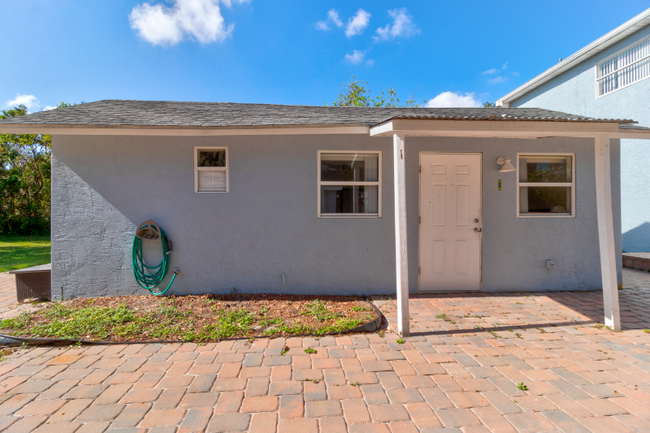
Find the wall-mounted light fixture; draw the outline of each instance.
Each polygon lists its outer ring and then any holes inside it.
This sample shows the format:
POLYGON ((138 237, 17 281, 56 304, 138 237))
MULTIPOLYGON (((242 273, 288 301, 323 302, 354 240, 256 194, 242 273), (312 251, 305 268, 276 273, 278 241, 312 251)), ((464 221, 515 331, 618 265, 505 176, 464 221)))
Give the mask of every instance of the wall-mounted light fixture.
POLYGON ((511 160, 506 156, 507 157, 500 157, 496 160, 496 164, 501 167, 498 172, 509 172, 516 171, 516 168, 511 164, 511 160))

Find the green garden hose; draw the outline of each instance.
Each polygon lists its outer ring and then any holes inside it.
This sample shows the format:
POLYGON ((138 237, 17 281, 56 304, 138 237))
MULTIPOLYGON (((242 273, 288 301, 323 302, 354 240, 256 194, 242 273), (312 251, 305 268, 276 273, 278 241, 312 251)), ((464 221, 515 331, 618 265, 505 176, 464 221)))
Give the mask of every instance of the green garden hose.
POLYGON ((156 292, 152 290, 162 283, 168 271, 169 263, 169 259, 172 249, 171 241, 167 237, 164 231, 153 221, 147 220, 138 227, 133 243, 132 250, 132 265, 136 281, 140 287, 147 289, 152 294, 156 296, 164 295, 170 288, 179 272, 177 269, 172 270, 174 273, 166 289, 161 292, 156 292), (155 266, 147 266, 144 262, 142 244, 143 239, 148 240, 161 239, 163 257, 161 262, 155 266))

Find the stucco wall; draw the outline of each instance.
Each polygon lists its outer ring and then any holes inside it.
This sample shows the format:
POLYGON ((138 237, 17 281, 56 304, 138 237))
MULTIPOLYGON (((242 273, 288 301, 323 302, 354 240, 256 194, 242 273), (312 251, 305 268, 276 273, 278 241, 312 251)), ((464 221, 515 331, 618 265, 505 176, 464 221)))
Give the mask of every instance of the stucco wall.
MULTIPOLYGON (((516 100, 510 103, 510 107, 539 107, 595 117, 634 119, 644 126, 650 126, 650 79, 644 80, 596 99, 595 79, 597 63, 636 42, 650 35, 650 25, 600 53, 516 100)), ((648 199, 650 195, 650 143, 646 140, 622 140, 621 156, 622 216, 623 250, 630 252, 650 252, 650 207, 648 199)))
MULTIPOLYGON (((171 291, 178 294, 231 291, 342 294, 393 294, 395 288, 393 190, 391 139, 362 136, 297 136, 194 138, 161 137, 53 137, 52 228, 52 282, 54 294, 63 291, 65 297, 148 293, 134 283, 130 258, 134 229, 143 221, 151 218, 161 225, 173 241, 172 266, 182 270, 171 291), (352 150, 379 150, 383 152, 383 217, 376 219, 317 219, 317 150, 352 150), (193 194, 193 152, 194 146, 229 146, 230 190, 228 194, 193 194), (280 274, 287 274, 283 285, 280 274)), ((417 293, 418 275, 418 159, 420 151, 483 152, 483 289, 487 291, 597 289, 601 287, 595 200, 593 141, 584 139, 511 140, 406 138, 410 290, 417 293), (494 160, 499 156, 515 156, 517 152, 576 152, 577 156, 577 218, 565 219, 516 219, 516 173, 498 174, 494 160), (556 269, 549 271, 545 266, 547 258, 556 260, 556 269), (503 191, 497 191, 497 179, 503 179, 503 191)), ((612 151, 615 218, 618 213, 618 145, 615 141, 612 151)))

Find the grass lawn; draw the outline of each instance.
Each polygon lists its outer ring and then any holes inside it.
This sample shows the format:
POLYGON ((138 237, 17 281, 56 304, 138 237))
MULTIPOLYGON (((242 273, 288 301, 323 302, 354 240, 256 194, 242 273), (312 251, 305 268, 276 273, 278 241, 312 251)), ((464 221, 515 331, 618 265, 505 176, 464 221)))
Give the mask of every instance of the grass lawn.
POLYGON ((13 236, 0 236, 0 272, 6 272, 10 270, 18 269, 50 263, 51 259, 50 252, 50 236, 33 236, 29 237, 13 236))

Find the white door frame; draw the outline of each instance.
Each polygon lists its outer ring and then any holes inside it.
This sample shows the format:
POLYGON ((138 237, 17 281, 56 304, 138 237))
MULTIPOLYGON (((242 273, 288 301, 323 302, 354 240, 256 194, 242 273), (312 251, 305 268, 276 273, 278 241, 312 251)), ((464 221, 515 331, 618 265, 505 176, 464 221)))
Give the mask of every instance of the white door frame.
MULTIPOLYGON (((439 155, 456 154, 477 155, 481 157, 479 179, 480 183, 479 190, 480 203, 479 204, 481 211, 481 227, 484 227, 483 223, 484 215, 482 202, 483 196, 483 183, 482 172, 483 152, 459 152, 437 151, 420 151, 418 158, 419 170, 418 193, 418 293, 423 293, 430 294, 436 292, 423 292, 420 287, 421 267, 421 232, 422 196, 421 192, 422 188, 421 184, 422 180, 421 160, 423 155, 439 155)), ((478 292, 482 292, 482 237, 482 230, 479 234, 479 273, 480 275, 479 288, 478 292)))

